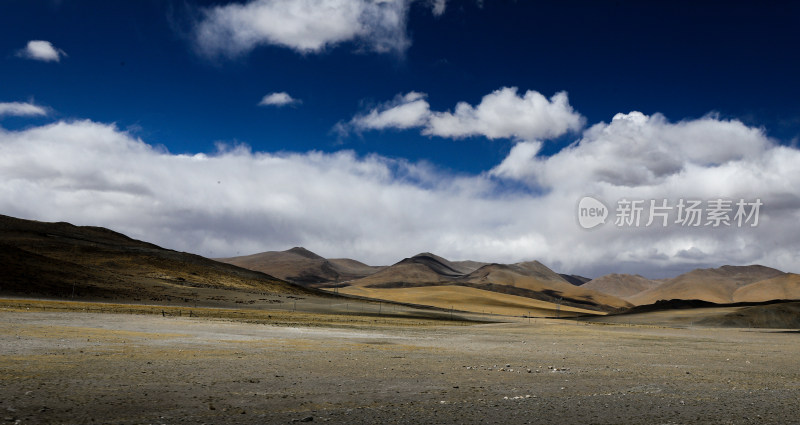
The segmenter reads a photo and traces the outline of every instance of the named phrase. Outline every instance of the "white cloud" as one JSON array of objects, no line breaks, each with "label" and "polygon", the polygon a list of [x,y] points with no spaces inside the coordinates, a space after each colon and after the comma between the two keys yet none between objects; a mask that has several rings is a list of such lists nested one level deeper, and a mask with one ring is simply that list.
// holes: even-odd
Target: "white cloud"
[{"label": "white cloud", "polygon": [[538,92],[529,90],[521,98],[517,93],[517,88],[505,87],[483,97],[480,103],[474,107],[464,102],[457,103],[454,112],[434,113],[422,134],[458,138],[481,135],[491,139],[500,138],[513,138],[523,140],[548,139],[562,135],[569,131],[579,130],[583,125],[583,119],[569,104],[566,92],[560,92],[548,99]]},{"label": "white cloud", "polygon": [[5,115],[14,116],[43,116],[47,115],[47,110],[44,108],[31,103],[11,102],[0,102],[0,117]]},{"label": "white cloud", "polygon": [[388,128],[406,129],[425,125],[431,114],[430,108],[428,103],[425,99],[426,95],[424,93],[410,92],[404,95],[398,95],[393,101],[383,104],[378,107],[372,109],[367,113],[362,115],[358,115],[351,120],[350,125],[357,130],[376,130]]},{"label": "white cloud", "polygon": [[565,92],[557,93],[549,99],[537,92],[529,90],[522,96],[517,95],[517,88],[504,87],[485,96],[476,107],[464,102],[457,103],[454,112],[439,112],[431,111],[423,93],[411,92],[354,117],[349,123],[349,127],[360,131],[391,128],[404,129],[420,127],[423,134],[456,139],[473,136],[483,136],[491,139],[506,138],[528,141],[558,137],[570,131],[577,131],[583,126],[584,118],[569,105],[568,97]]},{"label": "white cloud", "polygon": [[233,57],[245,54],[260,45],[274,45],[290,48],[303,53],[315,53],[344,42],[355,41],[370,50],[378,52],[403,52],[410,43],[406,34],[406,21],[410,0],[251,0],[245,3],[235,3],[207,8],[202,11],[202,19],[197,22],[194,31],[195,41],[200,51],[209,56],[228,56]]},{"label": "white cloud", "polygon": [[532,141],[530,142],[518,142],[511,150],[505,159],[491,171],[493,175],[506,178],[519,179],[526,177],[533,171],[532,163],[536,162],[536,157],[542,146],[542,142]]},{"label": "white cloud", "polygon": [[[589,128],[578,142],[545,160],[532,159],[527,169],[516,167],[516,171],[498,168],[494,172],[510,177],[519,178],[528,177],[530,183],[551,187],[561,186],[566,182],[602,182],[616,186],[631,187],[643,185],[659,185],[694,166],[706,169],[718,167],[745,159],[759,157],[771,143],[760,129],[747,127],[739,121],[726,121],[710,116],[694,120],[670,123],[662,115],[646,116],[638,111],[627,114],[617,114],[609,124],[601,123]],[[523,153],[512,151],[512,157]]]},{"label": "white cloud", "polygon": [[435,16],[439,16],[443,14],[445,12],[446,6],[446,0],[431,0],[431,4],[432,12]]},{"label": "white cloud", "polygon": [[[581,267],[611,271],[623,265],[647,273],[669,272],[670,268],[679,267],[759,263],[794,271],[800,270],[800,256],[792,252],[800,247],[786,232],[800,217],[800,174],[795,164],[800,164],[800,150],[774,144],[761,129],[749,127],[736,120],[723,120],[713,116],[672,123],[661,115],[647,116],[638,112],[617,114],[610,123],[597,124],[587,130],[579,141],[549,157],[537,157],[538,144],[518,143],[503,162],[491,171],[490,175],[519,181],[543,193],[549,209],[563,214],[553,213],[549,223],[560,235],[548,239],[549,246],[556,252],[571,252],[572,256],[558,260]],[[644,227],[649,213],[649,200],[668,200],[668,206],[675,207],[679,199],[713,200],[718,198],[754,200],[762,199],[759,227],[730,228],[686,227],[675,224],[676,211],[672,210],[668,227]],[[576,200],[587,195],[603,200],[612,211],[609,223],[596,231],[585,232],[574,225]],[[622,199],[646,201],[641,228],[620,228],[613,225],[617,202]]]},{"label": "white cloud", "polygon": [[[635,272],[656,276],[696,267],[759,263],[794,272],[800,271],[800,243],[794,231],[800,218],[800,149],[776,145],[759,130],[735,121],[710,117],[671,123],[663,117],[629,113],[590,127],[575,144],[549,157],[538,156],[539,141],[521,141],[495,169],[479,175],[454,175],[426,165],[372,155],[360,157],[351,152],[263,153],[241,146],[223,147],[213,155],[175,155],[156,148],[112,126],[90,121],[62,122],[16,131],[0,130],[0,212],[19,217],[105,226],[167,247],[214,257],[304,246],[326,256],[345,256],[383,265],[426,250],[451,258],[504,262],[537,259],[558,270],[593,275],[612,271]],[[586,195],[594,196],[613,209],[617,199],[735,198],[762,199],[759,227],[727,228],[660,226],[633,228],[615,228],[613,211],[607,224],[586,231],[577,224],[577,202]],[[531,186],[531,191],[507,191],[506,180]],[[423,98],[411,96],[410,104]]]},{"label": "white cloud", "polygon": [[289,105],[295,105],[303,102],[299,99],[294,98],[285,92],[275,92],[265,95],[261,100],[258,105],[261,106],[277,106],[279,107]]},{"label": "white cloud", "polygon": [[40,40],[32,40],[27,43],[26,47],[18,52],[18,56],[30,59],[48,62],[49,61],[59,62],[62,56],[67,56],[63,50],[54,47],[51,42]]}]

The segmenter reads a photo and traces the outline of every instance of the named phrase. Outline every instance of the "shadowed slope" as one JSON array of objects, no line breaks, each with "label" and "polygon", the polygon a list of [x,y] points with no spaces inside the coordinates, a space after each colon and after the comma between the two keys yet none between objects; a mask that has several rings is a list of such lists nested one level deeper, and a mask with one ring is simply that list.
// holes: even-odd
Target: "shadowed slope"
[{"label": "shadowed slope", "polygon": [[593,317],[584,319],[593,322],[632,325],[649,325],[675,327],[696,327],[694,326],[793,329],[800,329],[800,302],[772,301],[761,303],[717,304],[706,301],[696,300],[676,300],[663,300],[653,304],[638,306],[617,314],[612,314],[601,317]]},{"label": "shadowed slope", "polygon": [[592,279],[578,275],[565,274],[561,273],[559,275],[565,280],[570,283],[576,286],[581,286],[588,282],[592,280]]},{"label": "shadowed slope", "polygon": [[217,262],[196,255],[164,249],[152,244],[135,240],[107,229],[96,227],[80,227],[65,223],[47,223],[0,216],[0,268],[3,272],[0,282],[0,293],[48,297],[114,298],[119,299],[156,300],[174,297],[178,291],[184,292],[189,288],[215,288],[281,294],[305,294],[309,291],[268,275]]},{"label": "shadowed slope", "polygon": [[786,329],[800,329],[800,302],[791,302],[789,303],[779,303],[764,305],[745,307],[729,313],[703,319],[698,323],[708,326],[741,327],[773,328]]},{"label": "shadowed slope", "polygon": [[457,285],[439,285],[435,286],[386,288],[348,287],[340,289],[340,293],[413,304],[480,313],[520,316],[553,317],[569,317],[581,314],[603,314],[598,311],[569,306],[558,306],[553,303],[532,298],[490,291],[476,288]]}]

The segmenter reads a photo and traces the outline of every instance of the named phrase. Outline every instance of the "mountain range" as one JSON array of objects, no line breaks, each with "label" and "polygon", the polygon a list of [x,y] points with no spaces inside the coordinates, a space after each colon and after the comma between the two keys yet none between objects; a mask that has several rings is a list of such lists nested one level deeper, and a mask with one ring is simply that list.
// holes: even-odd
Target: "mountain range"
[{"label": "mountain range", "polygon": [[104,228],[26,220],[0,215],[0,295],[46,298],[94,300],[119,300],[144,303],[192,303],[213,306],[281,302],[280,297],[329,297],[335,294],[465,311],[510,315],[552,315],[605,314],[665,300],[698,300],[720,304],[800,299],[800,276],[760,265],[734,266],[694,270],[669,279],[652,280],[639,275],[611,274],[592,279],[556,272],[537,261],[503,264],[474,261],[451,261],[431,253],[421,253],[387,266],[371,266],[355,260],[343,258],[326,259],[302,247],[215,260],[162,248]]},{"label": "mountain range", "polygon": [[[384,299],[424,301],[424,294],[436,291],[438,304],[461,304],[459,292],[488,296],[502,294],[548,302],[551,309],[557,305],[600,311],[613,311],[639,305],[651,304],[661,300],[700,300],[718,304],[767,301],[779,299],[800,299],[800,276],[760,265],[736,266],[726,265],[718,268],[698,269],[667,279],[649,279],[640,275],[614,273],[591,279],[569,274],[557,273],[538,261],[531,261],[512,264],[487,263],[475,261],[451,261],[431,253],[421,253],[388,266],[371,267],[357,261],[343,259],[327,260],[302,248],[293,248],[287,251],[271,252],[220,260],[278,276],[293,282],[321,288],[336,288],[341,293]],[[358,265],[347,273],[338,268],[343,262]],[[321,270],[329,270],[326,275]]]}]

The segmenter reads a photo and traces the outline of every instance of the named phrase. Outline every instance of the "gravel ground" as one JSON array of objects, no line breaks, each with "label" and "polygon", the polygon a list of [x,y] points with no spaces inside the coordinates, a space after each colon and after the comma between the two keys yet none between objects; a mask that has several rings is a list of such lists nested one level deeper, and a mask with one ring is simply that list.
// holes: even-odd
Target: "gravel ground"
[{"label": "gravel ground", "polygon": [[359,424],[392,423],[523,423],[660,424],[800,423],[800,334],[793,332],[758,331],[745,329],[675,329],[638,326],[613,326],[539,320],[529,323],[462,326],[390,327],[351,329],[286,327],[197,318],[63,312],[21,312],[0,310],[0,421],[24,424],[57,424],[102,423],[129,424],[163,423],[256,424],[307,422]]}]

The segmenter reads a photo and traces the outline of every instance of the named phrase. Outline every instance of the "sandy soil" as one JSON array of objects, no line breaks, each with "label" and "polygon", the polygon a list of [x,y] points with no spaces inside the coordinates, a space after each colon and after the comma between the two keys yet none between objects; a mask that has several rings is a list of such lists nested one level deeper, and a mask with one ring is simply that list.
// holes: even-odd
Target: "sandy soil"
[{"label": "sandy soil", "polygon": [[741,329],[682,329],[535,320],[511,324],[460,326],[391,326],[355,328],[279,326],[218,319],[68,312],[27,312],[0,310],[0,419],[12,423],[113,423],[124,424],[167,423],[261,424],[303,421],[356,424],[393,423],[587,423],[600,424],[707,423],[798,423],[800,416],[799,333]]}]

